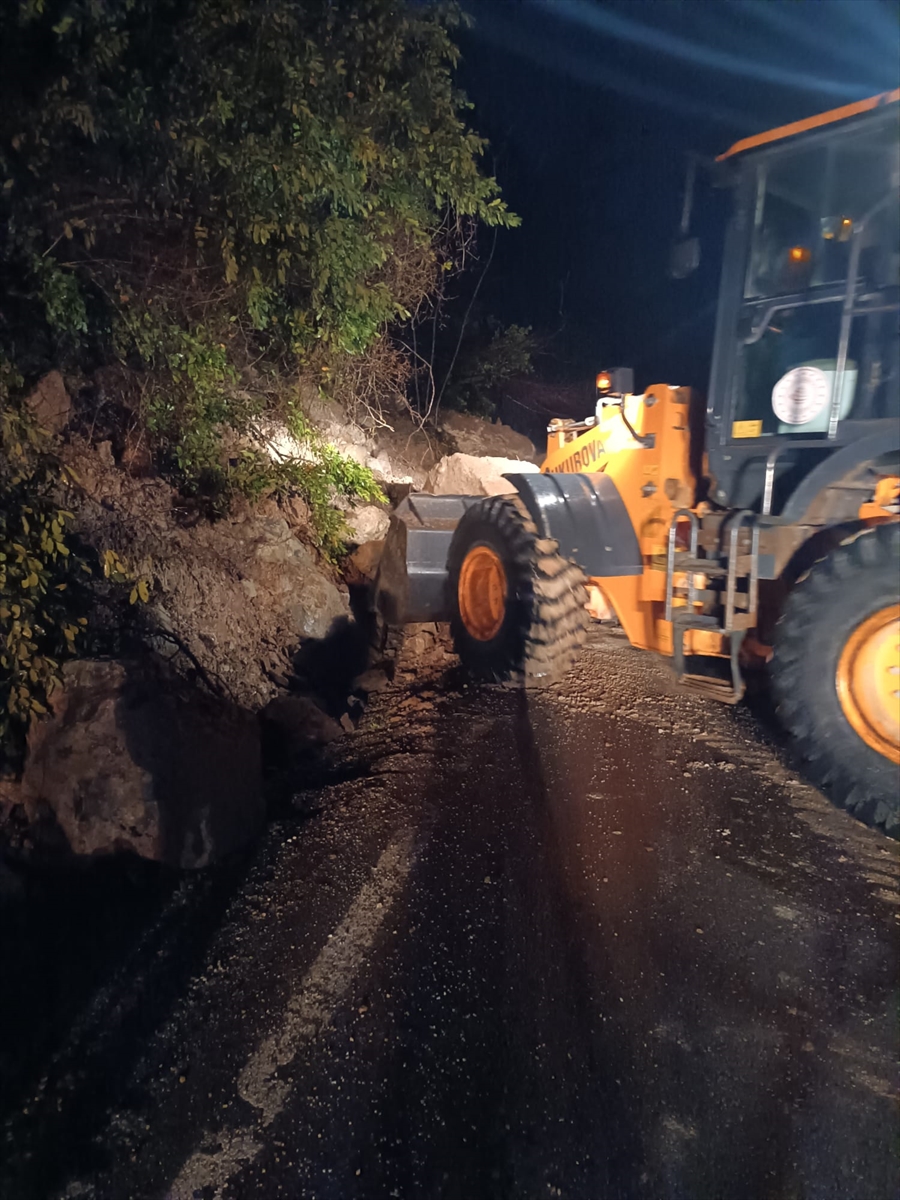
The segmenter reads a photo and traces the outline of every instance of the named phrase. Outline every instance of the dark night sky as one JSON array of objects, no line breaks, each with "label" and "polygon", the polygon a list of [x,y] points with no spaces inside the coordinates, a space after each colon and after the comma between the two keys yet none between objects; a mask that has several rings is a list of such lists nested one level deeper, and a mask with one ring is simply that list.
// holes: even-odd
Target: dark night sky
[{"label": "dark night sky", "polygon": [[704,256],[699,273],[680,284],[667,279],[668,249],[677,230],[686,151],[718,154],[737,138],[896,87],[900,81],[900,0],[464,0],[475,25],[463,38],[462,84],[474,105],[471,121],[491,142],[492,163],[510,206],[523,217],[523,228],[501,235],[483,291],[486,306],[501,319],[563,332],[554,339],[552,356],[540,364],[544,373],[574,380],[619,362],[636,367],[639,386],[655,381],[706,386],[726,194],[702,187],[697,214]]}]

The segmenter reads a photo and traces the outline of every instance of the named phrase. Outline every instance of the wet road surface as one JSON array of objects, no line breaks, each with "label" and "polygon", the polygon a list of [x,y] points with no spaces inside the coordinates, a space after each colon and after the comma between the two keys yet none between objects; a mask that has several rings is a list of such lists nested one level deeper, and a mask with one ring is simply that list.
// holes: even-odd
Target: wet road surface
[{"label": "wet road surface", "polygon": [[[441,687],[423,676],[377,697],[357,734],[340,745],[326,784],[298,792],[294,812],[276,819],[251,862],[226,871],[157,883],[157,902],[147,905],[145,877],[134,884],[145,904],[107,953],[99,985],[78,1001],[76,1018],[47,1043],[27,1088],[7,1098],[0,1194],[5,1197],[362,1200],[546,1200],[886,1200],[900,1191],[897,1109],[897,845],[835,810],[788,765],[773,736],[746,708],[727,709],[676,690],[661,663],[628,647],[617,632],[597,631],[572,682],[542,694]],[[82,914],[72,919],[72,939],[89,941]]]}]

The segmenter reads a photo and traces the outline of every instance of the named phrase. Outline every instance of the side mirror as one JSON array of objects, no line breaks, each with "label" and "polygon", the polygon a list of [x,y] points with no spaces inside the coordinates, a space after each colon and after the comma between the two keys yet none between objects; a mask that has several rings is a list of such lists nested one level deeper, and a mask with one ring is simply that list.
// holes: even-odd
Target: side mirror
[{"label": "side mirror", "polygon": [[670,254],[669,267],[669,276],[676,280],[684,279],[696,271],[700,263],[700,243],[698,237],[686,237],[673,243]]}]

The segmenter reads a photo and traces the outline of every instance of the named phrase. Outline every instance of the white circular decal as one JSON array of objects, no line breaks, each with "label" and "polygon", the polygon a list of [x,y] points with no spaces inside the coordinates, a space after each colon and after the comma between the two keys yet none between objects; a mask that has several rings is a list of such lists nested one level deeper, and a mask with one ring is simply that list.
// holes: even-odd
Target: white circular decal
[{"label": "white circular decal", "polygon": [[772,394],[772,408],[779,420],[785,424],[798,425],[806,424],[820,414],[827,402],[829,389],[827,374],[819,368],[810,366],[802,366],[790,370],[775,384]]}]

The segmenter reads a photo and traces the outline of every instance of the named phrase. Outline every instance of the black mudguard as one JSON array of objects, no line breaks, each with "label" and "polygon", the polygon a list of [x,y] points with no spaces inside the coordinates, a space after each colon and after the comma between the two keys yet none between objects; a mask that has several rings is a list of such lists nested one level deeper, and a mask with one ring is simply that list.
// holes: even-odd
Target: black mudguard
[{"label": "black mudguard", "polygon": [[574,560],[587,576],[600,577],[642,575],[643,565],[638,540],[624,503],[612,479],[603,473],[591,474],[548,473],[511,475],[506,476],[515,486],[541,536],[557,540],[562,557]]}]

